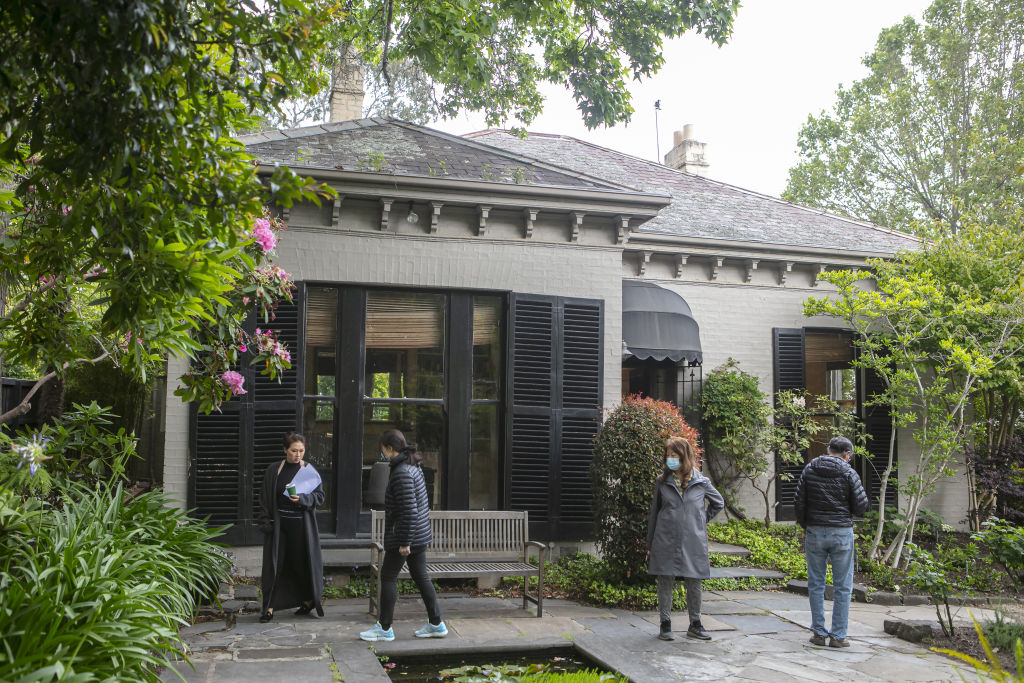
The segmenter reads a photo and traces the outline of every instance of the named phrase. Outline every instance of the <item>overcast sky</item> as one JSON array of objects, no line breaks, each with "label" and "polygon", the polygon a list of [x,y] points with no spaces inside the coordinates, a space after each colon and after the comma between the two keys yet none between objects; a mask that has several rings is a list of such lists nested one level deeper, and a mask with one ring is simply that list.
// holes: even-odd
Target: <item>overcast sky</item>
[{"label": "overcast sky", "polygon": [[[671,148],[673,132],[688,123],[695,124],[698,139],[708,144],[709,177],[777,197],[785,187],[789,168],[797,162],[796,143],[799,130],[809,114],[832,108],[836,88],[866,75],[861,58],[872,50],[880,30],[910,15],[919,20],[929,0],[744,0],[735,21],[733,38],[721,49],[699,35],[689,34],[666,45],[666,63],[656,77],[632,87],[634,113],[631,124],[589,131],[584,127],[570,95],[560,88],[548,88],[544,113],[528,127],[531,131],[569,135],[652,160],[657,158],[657,141],[662,157]],[[482,117],[466,116],[433,125],[457,135],[484,128]],[[661,99],[657,137],[655,131],[654,101]]]}]

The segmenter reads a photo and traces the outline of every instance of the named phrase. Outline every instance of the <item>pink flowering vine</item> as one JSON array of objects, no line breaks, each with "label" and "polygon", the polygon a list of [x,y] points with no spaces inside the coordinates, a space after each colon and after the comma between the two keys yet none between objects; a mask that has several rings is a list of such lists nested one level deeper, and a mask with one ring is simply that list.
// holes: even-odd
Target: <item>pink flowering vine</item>
[{"label": "pink flowering vine", "polygon": [[259,243],[264,253],[272,251],[276,246],[276,235],[270,226],[270,222],[263,218],[255,220],[252,236],[253,240]]},{"label": "pink flowering vine", "polygon": [[221,380],[230,390],[232,395],[235,396],[246,394],[246,390],[243,388],[244,378],[240,373],[232,370],[227,370],[221,376]]}]

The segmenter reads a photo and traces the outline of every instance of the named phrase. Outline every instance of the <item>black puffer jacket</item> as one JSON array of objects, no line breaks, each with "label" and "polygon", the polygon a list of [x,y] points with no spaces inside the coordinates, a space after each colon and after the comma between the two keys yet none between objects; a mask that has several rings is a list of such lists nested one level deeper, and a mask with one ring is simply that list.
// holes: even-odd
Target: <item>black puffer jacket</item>
[{"label": "black puffer jacket", "polygon": [[427,546],[432,540],[427,492],[421,466],[410,461],[409,453],[404,451],[390,461],[391,471],[385,495],[385,517],[384,550],[394,550],[406,545],[415,548]]},{"label": "black puffer jacket", "polygon": [[795,496],[796,520],[801,527],[813,526],[852,527],[853,516],[860,516],[866,511],[869,502],[859,476],[845,460],[837,456],[824,455],[816,458],[806,465],[799,480]]}]

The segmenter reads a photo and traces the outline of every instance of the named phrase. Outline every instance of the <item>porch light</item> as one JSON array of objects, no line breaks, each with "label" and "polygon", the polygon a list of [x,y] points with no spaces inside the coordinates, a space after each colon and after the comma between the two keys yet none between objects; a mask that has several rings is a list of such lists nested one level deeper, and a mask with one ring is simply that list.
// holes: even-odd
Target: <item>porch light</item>
[{"label": "porch light", "polygon": [[417,224],[419,219],[417,212],[416,214],[413,208],[413,203],[414,202],[410,201],[408,214],[406,218],[406,221],[411,224]]}]

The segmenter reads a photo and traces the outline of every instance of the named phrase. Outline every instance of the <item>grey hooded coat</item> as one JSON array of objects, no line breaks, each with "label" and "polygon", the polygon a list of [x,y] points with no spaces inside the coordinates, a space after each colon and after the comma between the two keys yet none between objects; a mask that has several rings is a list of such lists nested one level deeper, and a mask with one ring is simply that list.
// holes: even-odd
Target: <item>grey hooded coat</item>
[{"label": "grey hooded coat", "polygon": [[681,492],[674,477],[659,477],[655,485],[648,523],[647,547],[650,553],[647,570],[650,574],[702,579],[710,578],[710,570],[707,533],[707,523],[724,508],[724,500],[708,478],[695,469],[686,487]]}]

